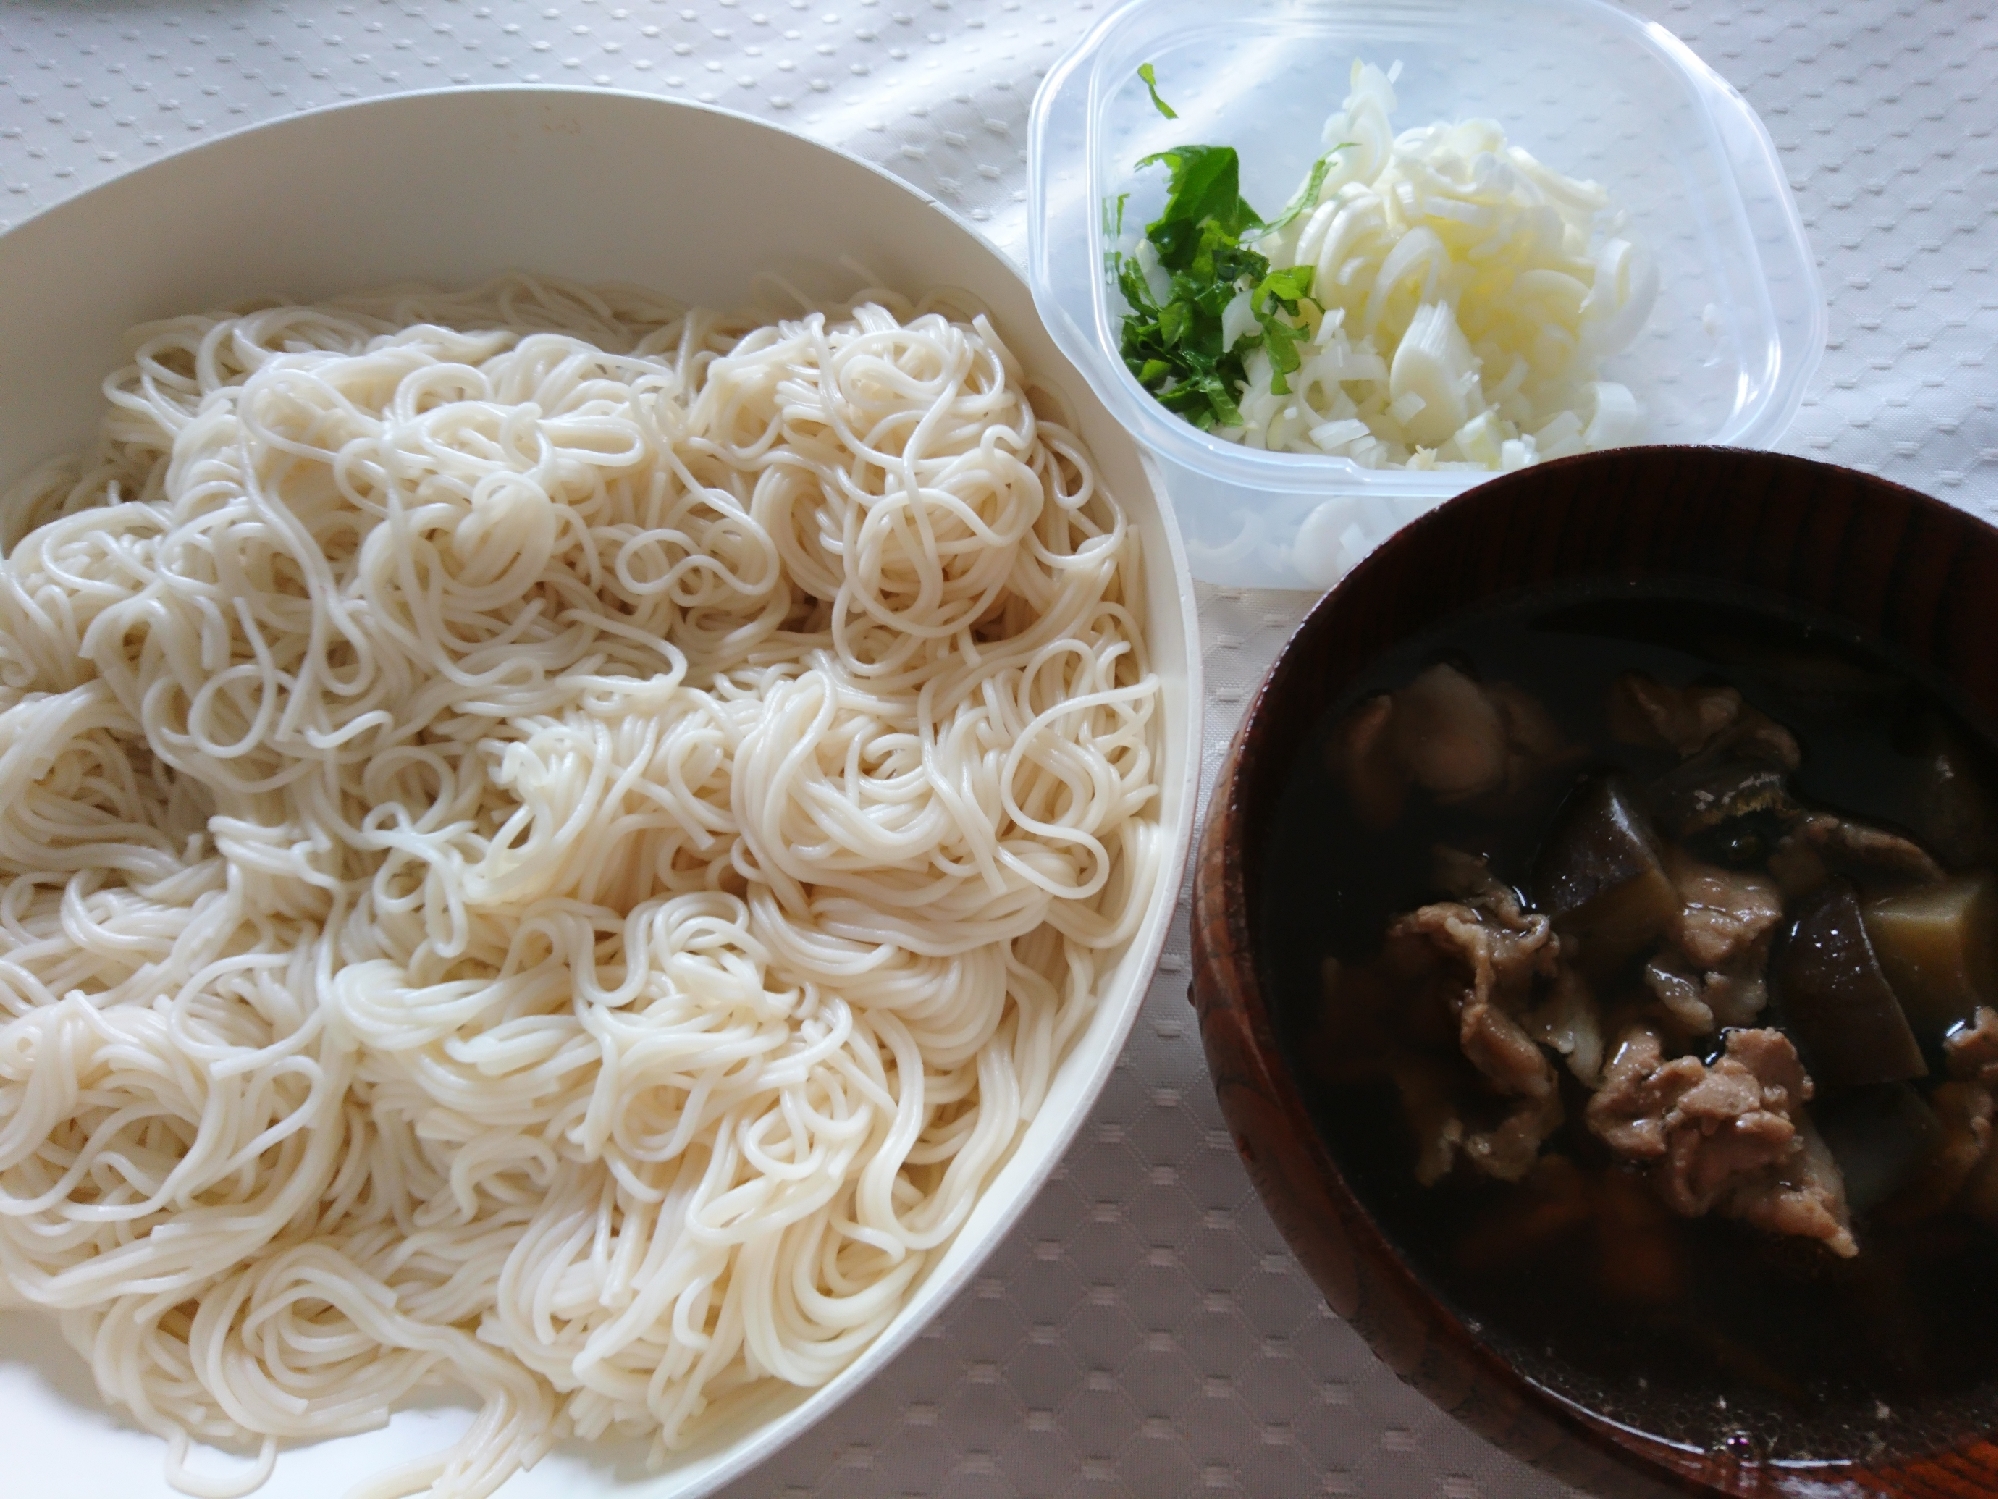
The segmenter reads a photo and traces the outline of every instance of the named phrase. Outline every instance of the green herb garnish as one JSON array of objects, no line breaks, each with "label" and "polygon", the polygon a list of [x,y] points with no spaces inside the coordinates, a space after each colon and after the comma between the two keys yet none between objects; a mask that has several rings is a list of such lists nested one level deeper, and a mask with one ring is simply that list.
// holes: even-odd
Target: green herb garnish
[{"label": "green herb garnish", "polygon": [[1148,62],[1139,67],[1138,76],[1145,83],[1153,104],[1160,114],[1168,119],[1178,119],[1177,112],[1163,100],[1158,91],[1154,66]]},{"label": "green herb garnish", "polygon": [[[1166,407],[1203,430],[1242,423],[1235,393],[1247,384],[1244,357],[1258,346],[1269,351],[1274,393],[1289,394],[1288,375],[1300,367],[1299,345],[1309,339],[1302,304],[1311,291],[1312,267],[1298,266],[1273,273],[1266,257],[1241,243],[1244,234],[1281,228],[1314,205],[1334,154],[1348,146],[1342,143],[1316,162],[1307,181],[1274,223],[1265,223],[1240,193],[1238,155],[1231,146],[1180,145],[1140,159],[1138,169],[1164,164],[1169,173],[1169,194],[1164,210],[1144,231],[1171,283],[1163,300],[1157,297],[1138,262],[1113,249],[1109,257],[1110,274],[1130,306],[1121,329],[1120,353],[1140,384]],[[1243,334],[1229,347],[1223,347],[1223,313],[1245,291],[1260,332]],[[1162,115],[1178,118],[1158,95],[1152,64],[1137,70]],[[1113,219],[1121,234],[1123,199],[1118,199]]]},{"label": "green herb garnish", "polygon": [[1335,157],[1340,151],[1353,148],[1354,142],[1341,142],[1315,161],[1307,179],[1276,219],[1266,226],[1268,233],[1284,229],[1296,218],[1316,206],[1320,189]]}]

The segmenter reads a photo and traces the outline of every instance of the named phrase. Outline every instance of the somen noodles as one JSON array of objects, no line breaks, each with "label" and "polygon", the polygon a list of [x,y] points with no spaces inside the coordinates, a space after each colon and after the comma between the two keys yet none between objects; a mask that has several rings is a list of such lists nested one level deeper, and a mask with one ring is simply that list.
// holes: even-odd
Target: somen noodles
[{"label": "somen noodles", "polygon": [[[7,497],[0,647],[0,1298],[57,1312],[105,1395],[170,1442],[169,1477],[190,1494],[244,1493],[268,1475],[277,1444],[377,1426],[412,1389],[439,1381],[471,1392],[482,1411],[455,1447],[361,1491],[483,1496],[566,1434],[651,1433],[663,1454],[770,1382],[824,1383],[887,1325],[1010,1151],[1143,911],[1158,867],[1157,684],[1146,663],[1138,543],[1074,436],[1038,412],[1019,367],[986,321],[884,295],[762,326],[636,293],[512,278],[460,296],[418,290],[161,322],[135,330],[95,446]],[[246,1477],[206,1477],[190,1441],[262,1448]]]}]

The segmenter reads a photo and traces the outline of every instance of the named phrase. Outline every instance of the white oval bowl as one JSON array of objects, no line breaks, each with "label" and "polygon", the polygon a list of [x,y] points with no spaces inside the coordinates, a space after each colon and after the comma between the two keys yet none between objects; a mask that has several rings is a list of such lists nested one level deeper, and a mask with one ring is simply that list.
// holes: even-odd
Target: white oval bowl
[{"label": "white oval bowl", "polygon": [[[1162,868],[1137,936],[1112,969],[1091,1022],[1059,1069],[1045,1103],[951,1245],[880,1339],[819,1390],[777,1389],[763,1406],[649,1473],[639,1444],[566,1445],[502,1488],[503,1499],[693,1499],[747,1470],[832,1410],[919,1334],[997,1245],[1056,1164],[1102,1088],[1145,994],[1174,909],[1193,820],[1200,741],[1199,649],[1192,587],[1177,528],[1149,463],[1047,334],[1020,274],[969,227],[899,180],[823,146],[742,116],[642,96],[548,88],[497,88],[411,94],[310,113],[217,140],[110,182],[0,235],[0,484],[89,439],[101,410],[100,382],[121,360],[121,335],[135,323],[272,294],[305,301],[406,279],[459,287],[510,269],[647,286],[691,304],[743,306],[759,274],[780,273],[816,295],[850,293],[860,282],[838,262],[859,262],[873,283],[913,294],[959,286],[980,300],[1028,373],[1066,398],[1076,427],[1143,540],[1150,660],[1162,680]],[[48,1315],[0,1312],[0,1431],[10,1495],[174,1496],[162,1477],[163,1444],[105,1406]],[[470,1408],[435,1402],[400,1412],[385,1429],[285,1452],[264,1495],[275,1499],[336,1499],[358,1480],[448,1443],[470,1419]],[[233,1467],[236,1460],[210,1454],[204,1467]]]}]

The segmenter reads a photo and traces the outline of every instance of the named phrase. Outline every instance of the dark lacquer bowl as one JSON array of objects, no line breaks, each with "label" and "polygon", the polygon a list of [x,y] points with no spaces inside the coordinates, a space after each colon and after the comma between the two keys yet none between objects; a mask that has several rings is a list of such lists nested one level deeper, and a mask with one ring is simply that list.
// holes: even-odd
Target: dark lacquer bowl
[{"label": "dark lacquer bowl", "polygon": [[1925,1499],[1998,1494],[1998,1412],[1911,1428],[1945,1435],[1884,1446],[1856,1430],[1845,1447],[1833,1435],[1813,1461],[1760,1461],[1752,1447],[1685,1445],[1653,1434],[1641,1398],[1618,1400],[1614,1419],[1513,1358],[1430,1287],[1362,1200],[1317,1125],[1257,947],[1262,861],[1284,787],[1329,709],[1372,659],[1455,613],[1531,589],[1678,579],[1755,591],[1775,604],[1833,615],[1936,674],[1975,717],[1998,723],[1998,530],[1933,499],[1872,477],[1792,457],[1739,450],[1654,447],[1587,455],[1498,478],[1415,522],[1366,560],[1312,611],[1271,669],[1235,738],[1208,811],[1194,887],[1194,993],[1211,1073],[1237,1146],[1269,1212],[1330,1303],[1402,1378],[1497,1445],[1595,1494],[1708,1493],[1818,1499],[1880,1494]]}]

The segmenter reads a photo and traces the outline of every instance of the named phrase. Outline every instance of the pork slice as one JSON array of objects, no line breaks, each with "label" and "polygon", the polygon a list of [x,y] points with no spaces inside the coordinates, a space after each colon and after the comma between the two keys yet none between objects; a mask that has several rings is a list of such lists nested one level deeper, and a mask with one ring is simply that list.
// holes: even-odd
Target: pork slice
[{"label": "pork slice", "polygon": [[1981,1162],[1971,1173],[1958,1199],[1958,1208],[1985,1224],[1998,1225],[1998,1152],[1987,1148]]},{"label": "pork slice", "polygon": [[1669,953],[1649,961],[1643,975],[1646,987],[1665,1009],[1676,1030],[1691,1034],[1708,1034],[1714,1029],[1715,1017],[1704,997],[1704,984],[1700,973],[1687,971],[1679,964],[1678,955]]},{"label": "pork slice", "polygon": [[1424,1078],[1397,1079],[1419,1144],[1418,1176],[1434,1181],[1459,1151],[1481,1173],[1516,1181],[1530,1171],[1544,1141],[1558,1128],[1562,1118],[1554,1065],[1520,1022],[1539,981],[1557,972],[1559,943],[1546,916],[1524,911],[1516,893],[1492,876],[1484,861],[1443,848],[1437,852],[1438,882],[1461,898],[1433,903],[1397,919],[1389,928],[1381,960],[1384,967],[1404,973],[1429,972],[1446,993],[1457,1022],[1457,1045],[1496,1094],[1517,1101],[1496,1127],[1475,1132],[1442,1106]]},{"label": "pork slice", "polygon": [[1586,979],[1575,969],[1565,963],[1560,966],[1542,1002],[1522,1017],[1522,1026],[1533,1039],[1564,1057],[1573,1075],[1591,1090],[1600,1085],[1604,1055],[1604,1040],[1601,1013]]},{"label": "pork slice", "polygon": [[1728,968],[1708,972],[1702,976],[1702,998],[1713,1014],[1717,1027],[1748,1027],[1766,1006],[1768,997],[1767,984],[1762,970],[1767,954],[1756,954],[1752,961],[1739,960]]},{"label": "pork slice", "polygon": [[1664,1038],[1656,1027],[1639,1023],[1623,1032],[1586,1115],[1589,1126],[1617,1155],[1648,1167],[1652,1186],[1669,1209],[1689,1217],[1717,1210],[1773,1231],[1819,1239],[1841,1256],[1854,1253],[1841,1176],[1801,1110],[1814,1091],[1793,1046],[1782,1033],[1768,1028],[1730,1031],[1724,1054],[1710,1064],[1693,1057],[1664,1058]]},{"label": "pork slice", "polygon": [[1508,929],[1524,932],[1537,930],[1547,919],[1525,911],[1516,891],[1493,874],[1486,859],[1440,843],[1432,849],[1432,876],[1438,887],[1454,898],[1477,909]]},{"label": "pork slice", "polygon": [[1748,1069],[1762,1086],[1770,1107],[1791,1113],[1813,1096],[1814,1088],[1789,1037],[1776,1029],[1744,1029],[1731,1032],[1727,1038],[1724,1061],[1737,1063]]},{"label": "pork slice", "polygon": [[1652,1025],[1636,1024],[1624,1030],[1613,1045],[1602,1075],[1602,1085],[1587,1105],[1585,1122],[1616,1154],[1637,1162],[1661,1158],[1666,1152],[1668,1122],[1679,1097],[1705,1074],[1697,1058],[1665,1059],[1662,1033]]},{"label": "pork slice", "polygon": [[1989,1153],[1993,1129],[1993,1099],[1991,1089],[1978,1082],[1948,1081],[1936,1087],[1927,1099],[1942,1127],[1942,1137],[1919,1178],[1893,1202],[1894,1213],[1907,1219],[1919,1218],[1949,1206],[1978,1174]]},{"label": "pork slice", "polygon": [[1768,866],[1784,894],[1794,899],[1819,888],[1834,876],[1845,876],[1863,887],[1920,885],[1938,882],[1947,877],[1941,866],[1916,843],[1887,829],[1825,813],[1815,813],[1796,826],[1771,855]]},{"label": "pork slice", "polygon": [[1980,1083],[1988,1087],[1998,1086],[1998,1011],[1986,1006],[1979,1006],[1970,1025],[1958,1028],[1947,1037],[1944,1044],[1950,1073],[1955,1079]]},{"label": "pork slice", "polygon": [[[1390,949],[1418,943],[1453,959],[1457,977],[1454,1005],[1463,1052],[1502,1095],[1540,1097],[1554,1090],[1552,1064],[1510,1011],[1523,1003],[1535,976],[1544,971],[1552,934],[1543,917],[1522,929],[1508,926],[1484,910],[1457,901],[1429,905],[1398,919],[1389,929],[1387,942]],[[1408,962],[1390,953],[1389,961]]]},{"label": "pork slice", "polygon": [[1565,742],[1552,718],[1534,698],[1508,683],[1482,685],[1446,662],[1425,669],[1400,689],[1362,701],[1341,720],[1327,748],[1328,767],[1345,786],[1357,816],[1369,827],[1384,828],[1398,820],[1410,787],[1420,787],[1441,805],[1459,804],[1498,793],[1518,795],[1547,767],[1573,757],[1579,751]]},{"label": "pork slice", "polygon": [[1724,1055],[1710,1065],[1700,1064],[1703,1076],[1680,1094],[1666,1122],[1667,1152],[1656,1179],[1667,1206],[1689,1216],[1702,1216],[1754,1174],[1785,1162],[1798,1148],[1792,1111],[1809,1097],[1810,1088],[1792,1045],[1779,1031],[1732,1031]]},{"label": "pork slice", "polygon": [[1529,1175],[1538,1161],[1541,1148],[1563,1122],[1563,1110],[1558,1092],[1550,1091],[1545,1094],[1523,1098],[1501,1122],[1490,1130],[1467,1135],[1461,1147],[1465,1158],[1482,1173],[1503,1181],[1519,1181]]},{"label": "pork slice", "polygon": [[1717,970],[1750,951],[1767,938],[1783,915],[1782,894],[1774,880],[1756,871],[1726,869],[1706,863],[1675,849],[1669,852],[1664,865],[1679,894],[1682,908],[1671,929],[1670,937],[1681,953],[1701,970]]},{"label": "pork slice", "polygon": [[1766,945],[1760,945],[1733,959],[1725,967],[1704,972],[1690,971],[1682,955],[1668,950],[1648,963],[1643,977],[1648,990],[1662,1003],[1677,1030],[1688,1035],[1705,1035],[1719,1028],[1746,1026],[1767,1004],[1767,986],[1763,971],[1766,961]]},{"label": "pork slice", "polygon": [[1400,1097],[1405,1118],[1416,1139],[1415,1175],[1420,1185],[1432,1185],[1449,1173],[1467,1133],[1457,1110],[1457,1088],[1447,1066],[1434,1058],[1405,1053],[1393,1063],[1391,1073]]},{"label": "pork slice", "polygon": [[1732,1190],[1722,1211],[1771,1233],[1818,1240],[1839,1257],[1852,1258],[1859,1250],[1852,1233],[1842,1174],[1827,1144],[1802,1114],[1797,1117],[1799,1149],[1765,1176],[1744,1181]]},{"label": "pork slice", "polygon": [[1608,705],[1608,718],[1612,736],[1624,743],[1669,746],[1686,759],[1720,743],[1755,747],[1787,769],[1794,769],[1802,759],[1793,734],[1742,700],[1740,693],[1732,687],[1698,684],[1672,688],[1640,672],[1627,672],[1612,685]]},{"label": "pork slice", "polygon": [[1445,804],[1467,800],[1500,786],[1505,778],[1507,747],[1505,722],[1497,706],[1475,680],[1445,663],[1430,667],[1392,695],[1393,715],[1389,730],[1394,748],[1413,779]]},{"label": "pork slice", "polygon": [[1517,686],[1504,682],[1492,684],[1487,690],[1505,726],[1507,753],[1504,790],[1515,797],[1529,788],[1547,769],[1572,764],[1586,756],[1586,747],[1568,742],[1556,722],[1540,702]]},{"label": "pork slice", "polygon": [[1382,693],[1359,704],[1345,716],[1333,733],[1327,751],[1328,767],[1344,786],[1356,816],[1364,826],[1382,830],[1392,825],[1401,815],[1407,789],[1407,773],[1393,749],[1388,730],[1394,707],[1390,696]]},{"label": "pork slice", "polygon": [[1697,753],[1736,722],[1743,705],[1739,691],[1723,686],[1670,687],[1641,672],[1631,671],[1617,678],[1610,690],[1608,717],[1612,736],[1621,742],[1639,745],[1664,745],[1685,757]]}]

